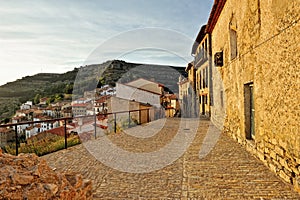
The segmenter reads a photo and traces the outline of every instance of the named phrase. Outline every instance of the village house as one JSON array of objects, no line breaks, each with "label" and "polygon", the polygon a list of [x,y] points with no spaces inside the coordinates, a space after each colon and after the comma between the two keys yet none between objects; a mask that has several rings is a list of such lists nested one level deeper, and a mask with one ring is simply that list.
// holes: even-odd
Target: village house
[{"label": "village house", "polygon": [[211,115],[211,108],[213,101],[212,96],[213,98],[212,77],[212,70],[211,47],[211,39],[210,34],[206,33],[206,25],[201,27],[201,28],[193,45],[191,54],[194,56],[194,66],[196,71],[195,78],[196,83],[195,87],[197,103],[200,115],[210,117]]},{"label": "village house", "polygon": [[73,116],[72,107],[71,103],[70,103],[63,105],[61,108],[61,116],[64,117],[71,117]]},{"label": "village house", "polygon": [[49,98],[45,97],[44,98],[40,98],[39,102],[38,107],[47,107],[47,102]]},{"label": "village house", "polygon": [[186,102],[186,98],[188,95],[188,89],[190,84],[188,80],[188,78],[186,78],[180,75],[179,77],[178,84],[179,90],[178,99],[180,107],[180,115],[181,117],[185,117],[186,110],[188,109],[188,106]]},{"label": "village house", "polygon": [[[125,113],[118,113],[117,117],[119,121],[128,121],[129,116],[130,114],[131,119],[137,123],[144,123],[150,120],[154,120],[165,116],[164,109],[162,106],[162,100],[165,93],[163,85],[159,83],[140,78],[125,84],[120,83],[116,83],[116,95],[109,98],[107,102],[108,104],[108,113],[123,112]],[[134,112],[128,112],[134,110]]]},{"label": "village house", "polygon": [[164,93],[164,87],[162,84],[154,82],[144,79],[141,78],[125,84],[120,83],[116,83],[116,97],[123,99],[125,99],[135,101],[146,104],[149,104],[158,108],[161,106],[161,97]]},{"label": "village house", "polygon": [[[135,101],[134,101],[113,96],[109,98],[108,103],[108,113],[116,113],[116,120],[119,122],[123,122],[127,123],[128,121],[129,116],[130,116],[130,120],[137,124],[142,124],[151,121],[155,119],[155,113],[153,107],[149,104],[147,104]],[[112,115],[107,116],[111,118],[115,117]],[[129,113],[129,111],[133,111]]]},{"label": "village house", "polygon": [[180,110],[182,118],[183,117],[197,117],[199,112],[198,113],[199,108],[198,104],[196,100],[196,89],[195,68],[193,64],[193,62],[190,62],[185,69],[186,73],[187,71],[188,77],[184,79],[181,75],[179,78],[178,87],[179,85],[179,101],[181,110]]},{"label": "village house", "polygon": [[162,106],[164,107],[165,111],[165,116],[168,117],[174,117],[174,116],[179,114],[179,110],[180,108],[178,99],[176,95],[177,94],[165,94],[162,98]]},{"label": "village house", "polygon": [[[212,122],[219,128],[224,130],[258,158],[275,173],[287,182],[293,184],[296,190],[300,191],[300,128],[299,101],[300,97],[299,88],[299,54],[299,38],[300,32],[299,17],[300,1],[280,0],[282,1],[272,0],[265,1],[257,0],[215,0],[203,35],[195,53],[195,64],[200,71],[198,76],[200,96],[203,92],[214,96],[207,103],[211,105],[210,110]],[[208,69],[208,81],[206,71],[201,72],[205,67],[210,67],[209,62],[200,59],[206,54],[201,52],[202,44],[206,49],[206,37],[207,39],[207,51],[213,62],[211,72]],[[201,86],[203,78],[205,77],[205,87]],[[210,77],[213,82],[210,86]],[[198,60],[201,61],[198,67]]]},{"label": "village house", "polygon": [[[19,115],[21,116],[16,116],[12,118],[12,123],[17,123],[29,121],[27,117],[24,115]],[[18,125],[17,128],[17,132],[19,135],[24,133],[25,129],[30,125],[26,124],[21,124],[23,125]],[[15,127],[12,128],[15,130]]]},{"label": "village house", "polygon": [[107,105],[107,100],[112,96],[106,95],[104,96],[102,96],[96,100],[95,99],[94,106],[95,112],[96,114],[100,113],[102,114],[107,113],[108,108]]},{"label": "village house", "polygon": [[35,116],[33,120],[34,121],[42,121],[41,123],[37,123],[36,125],[40,125],[41,126],[40,129],[41,132],[52,129],[58,127],[59,127],[59,122],[57,121],[45,121],[48,120],[54,119],[52,117],[43,115],[44,116]]},{"label": "village house", "polygon": [[31,101],[26,101],[28,102],[24,103],[20,106],[20,110],[26,110],[31,109],[32,105],[33,107],[33,102]]},{"label": "village house", "polygon": [[41,132],[41,124],[34,124],[36,125],[32,125],[26,128],[25,130],[25,134],[26,140],[31,137],[36,135]]},{"label": "village house", "polygon": [[87,103],[74,103],[73,105],[72,103],[72,108],[73,116],[75,117],[79,116],[83,116],[87,115]]}]

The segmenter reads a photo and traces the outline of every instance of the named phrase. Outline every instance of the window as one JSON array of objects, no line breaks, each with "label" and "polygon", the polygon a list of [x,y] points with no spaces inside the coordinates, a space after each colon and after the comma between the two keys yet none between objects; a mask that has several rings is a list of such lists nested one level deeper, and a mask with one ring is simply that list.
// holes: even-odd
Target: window
[{"label": "window", "polygon": [[249,139],[254,139],[255,137],[255,110],[254,103],[253,86],[253,82],[251,82],[244,85],[244,108],[245,126],[245,130],[246,138]]},{"label": "window", "polygon": [[204,104],[207,104],[207,96],[205,94],[204,99]]},{"label": "window", "polygon": [[205,71],[206,70],[205,67],[202,71],[202,76],[203,74],[202,78],[203,84],[203,88],[205,88],[206,87],[205,80],[206,79],[205,74],[206,74]]},{"label": "window", "polygon": [[208,67],[206,67],[205,70],[205,87],[208,87]]},{"label": "window", "polygon": [[231,56],[231,60],[237,57],[238,50],[237,49],[237,34],[236,30],[235,30],[231,28],[230,29],[230,48]]},{"label": "window", "polygon": [[202,79],[203,75],[202,74],[202,70],[200,70],[200,74],[199,83],[199,87],[201,90],[202,86]]},{"label": "window", "polygon": [[222,89],[220,92],[220,103],[222,108],[224,105],[224,101],[223,103],[224,99],[223,95],[224,97],[224,95]]}]

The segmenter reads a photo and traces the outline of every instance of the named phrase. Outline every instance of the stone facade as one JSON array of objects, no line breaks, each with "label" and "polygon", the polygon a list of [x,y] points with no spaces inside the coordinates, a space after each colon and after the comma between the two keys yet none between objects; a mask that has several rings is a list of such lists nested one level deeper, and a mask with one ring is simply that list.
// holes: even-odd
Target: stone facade
[{"label": "stone facade", "polygon": [[[212,121],[221,127],[225,118],[224,130],[266,164],[272,171],[291,184],[300,192],[300,113],[300,92],[300,70],[299,66],[300,60],[300,42],[299,38],[300,32],[300,1],[280,0],[216,0],[209,19],[206,30],[211,34],[212,42],[212,60],[216,59],[216,53],[223,53],[223,65],[213,67],[214,106],[212,108]],[[222,80],[221,82],[214,80]]]}]

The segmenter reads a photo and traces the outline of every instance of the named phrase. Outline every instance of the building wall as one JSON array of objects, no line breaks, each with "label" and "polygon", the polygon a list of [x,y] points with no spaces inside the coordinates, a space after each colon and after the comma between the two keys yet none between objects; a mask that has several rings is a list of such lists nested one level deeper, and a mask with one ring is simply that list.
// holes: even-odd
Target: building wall
[{"label": "building wall", "polygon": [[73,115],[76,116],[83,116],[87,114],[87,108],[84,106],[73,106],[72,109]]},{"label": "building wall", "polygon": [[135,101],[147,104],[148,103],[155,106],[159,107],[160,105],[160,95],[158,94],[156,94],[142,90],[129,86],[123,84],[117,83],[116,86],[116,97],[117,97],[129,100],[135,100]]},{"label": "building wall", "polygon": [[[153,107],[144,105],[142,105],[138,102],[131,101],[126,99],[122,99],[117,97],[112,96],[108,101],[108,113],[116,113],[116,115],[117,123],[122,124],[128,124],[129,114],[129,112],[125,112],[127,111],[131,111],[138,110],[134,112],[130,112],[130,117],[133,121],[143,124],[148,122],[154,120],[154,112]],[[108,117],[111,122],[114,118],[114,115],[110,114]],[[149,111],[147,110],[145,109],[149,109]],[[142,111],[137,111],[140,110]]]},{"label": "building wall", "polygon": [[196,69],[196,92],[199,114],[202,115],[210,116],[211,108],[211,100],[212,96],[211,94],[213,90],[212,89],[212,82],[210,78],[211,76],[211,67],[212,69],[211,62],[211,58],[209,48],[210,50],[210,39],[209,34],[206,34],[198,45],[194,61]]},{"label": "building wall", "polygon": [[[300,15],[300,1],[280,0],[227,0],[222,12],[212,33],[212,55],[223,50],[224,60],[224,67],[213,68],[213,79],[222,79],[224,85],[214,82],[214,107],[212,111],[212,120],[221,127],[225,110],[226,112],[224,130],[259,158],[274,172],[286,181],[293,184],[300,192],[300,128],[299,124],[300,118],[300,106],[299,102],[300,96],[300,70],[299,66],[300,60],[300,43],[299,39],[300,31],[299,19]],[[249,118],[247,114],[249,107],[247,88],[249,83],[253,83],[253,101],[255,110],[254,125],[255,136],[251,138],[249,134]],[[232,59],[232,57],[234,30],[237,35],[237,57]],[[223,89],[223,101],[221,97]]]}]

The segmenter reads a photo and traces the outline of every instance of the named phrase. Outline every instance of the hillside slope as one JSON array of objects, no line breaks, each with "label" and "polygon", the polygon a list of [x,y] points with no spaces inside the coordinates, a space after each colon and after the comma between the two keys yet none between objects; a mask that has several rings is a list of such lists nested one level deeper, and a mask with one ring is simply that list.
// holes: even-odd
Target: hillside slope
[{"label": "hillside slope", "polygon": [[[28,100],[32,100],[36,94],[40,94],[41,96],[54,95],[52,94],[62,93],[67,84],[75,84],[74,89],[75,89],[74,94],[82,95],[84,91],[92,90],[96,87],[105,84],[108,84],[114,86],[117,81],[124,83],[140,78],[143,78],[161,83],[168,87],[172,92],[177,93],[178,91],[177,81],[180,74],[186,76],[186,74],[183,67],[177,67],[161,65],[130,63],[118,60],[108,61],[104,63],[84,66],[62,74],[42,73],[31,76],[27,76],[10,83],[0,86],[0,119],[12,116],[20,104]],[[99,84],[99,79],[102,80],[100,85]]]}]

